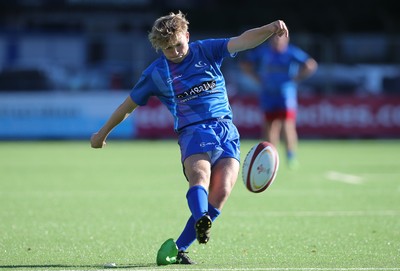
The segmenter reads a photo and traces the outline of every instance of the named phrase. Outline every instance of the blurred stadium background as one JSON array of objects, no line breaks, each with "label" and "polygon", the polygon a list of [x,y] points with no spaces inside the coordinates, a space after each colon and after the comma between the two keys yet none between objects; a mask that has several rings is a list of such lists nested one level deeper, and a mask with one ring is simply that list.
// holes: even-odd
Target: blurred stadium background
[{"label": "blurred stadium background", "polygon": [[[309,52],[319,63],[319,69],[313,77],[302,83],[299,94],[300,102],[298,126],[300,138],[400,138],[400,17],[394,1],[384,0],[346,0],[328,1],[314,0],[298,1],[286,0],[256,1],[169,0],[1,0],[0,5],[0,139],[88,139],[91,133],[97,130],[120,102],[125,98],[145,67],[157,56],[147,39],[147,34],[155,18],[173,11],[182,10],[190,20],[191,40],[212,37],[228,37],[240,34],[245,29],[262,25],[277,19],[285,20],[291,32],[291,41]],[[244,138],[257,138],[260,134],[260,114],[258,110],[256,94],[259,87],[238,71],[237,58],[225,62],[223,66],[226,77],[236,122]],[[138,110],[112,133],[111,137],[123,139],[173,137],[172,120],[167,111],[156,101],[151,101],[149,105]]]}]

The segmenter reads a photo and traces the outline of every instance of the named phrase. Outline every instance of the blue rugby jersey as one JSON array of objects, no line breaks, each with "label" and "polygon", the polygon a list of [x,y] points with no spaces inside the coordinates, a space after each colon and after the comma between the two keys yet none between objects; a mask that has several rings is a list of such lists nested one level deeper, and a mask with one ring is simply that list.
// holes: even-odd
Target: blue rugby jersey
[{"label": "blue rugby jersey", "polygon": [[309,57],[309,55],[299,48],[293,45],[289,44],[286,51],[281,53],[274,51],[268,43],[265,43],[247,52],[246,55],[247,59],[254,63],[262,84],[261,88],[262,90],[260,98],[261,108],[265,111],[273,111],[285,109],[297,109],[297,83],[292,80],[294,76],[298,73],[299,67],[307,61]]},{"label": "blue rugby jersey", "polygon": [[231,55],[226,47],[229,39],[208,39],[189,43],[189,52],[185,59],[179,63],[174,63],[166,59],[163,55],[153,62],[142,74],[139,80],[133,88],[130,94],[133,101],[137,104],[142,106],[146,104],[150,96],[156,96],[169,110],[174,118],[174,128],[176,132],[188,125],[210,119],[222,117],[232,119],[232,113],[227,94],[225,80],[221,71],[221,66],[224,58]]}]

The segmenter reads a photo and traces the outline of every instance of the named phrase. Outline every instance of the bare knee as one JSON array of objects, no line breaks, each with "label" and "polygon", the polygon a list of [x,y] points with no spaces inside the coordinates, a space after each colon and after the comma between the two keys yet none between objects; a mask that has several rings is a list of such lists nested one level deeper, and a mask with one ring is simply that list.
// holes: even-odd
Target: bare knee
[{"label": "bare knee", "polygon": [[211,170],[211,165],[207,154],[198,154],[188,157],[184,162],[184,167],[185,175],[189,182],[190,186],[203,185],[207,190],[210,182]]}]

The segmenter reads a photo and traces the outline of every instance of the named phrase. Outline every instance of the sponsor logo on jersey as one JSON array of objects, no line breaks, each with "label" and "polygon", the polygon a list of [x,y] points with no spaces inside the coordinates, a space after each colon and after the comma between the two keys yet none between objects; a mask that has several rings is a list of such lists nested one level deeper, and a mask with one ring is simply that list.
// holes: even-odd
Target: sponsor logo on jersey
[{"label": "sponsor logo on jersey", "polygon": [[207,66],[207,63],[204,62],[200,60],[199,62],[194,65],[196,68],[202,68]]},{"label": "sponsor logo on jersey", "polygon": [[172,78],[168,78],[167,81],[168,84],[170,84],[175,80],[180,78],[181,76],[182,78],[182,74],[179,75]]},{"label": "sponsor logo on jersey", "polygon": [[216,87],[216,81],[214,80],[210,80],[212,81],[207,81],[195,86],[190,89],[186,91],[176,95],[176,98],[180,100],[180,102],[185,102],[201,95],[209,94],[211,93],[210,91]]}]

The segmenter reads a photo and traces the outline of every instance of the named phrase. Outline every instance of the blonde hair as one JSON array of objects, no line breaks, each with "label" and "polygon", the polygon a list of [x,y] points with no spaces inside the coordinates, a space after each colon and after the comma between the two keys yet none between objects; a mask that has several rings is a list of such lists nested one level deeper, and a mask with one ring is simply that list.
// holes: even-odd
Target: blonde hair
[{"label": "blonde hair", "polygon": [[154,49],[157,51],[160,49],[164,49],[172,44],[176,43],[179,34],[187,32],[189,23],[184,14],[180,11],[176,14],[172,12],[168,15],[158,18],[154,23],[151,32],[147,35]]}]

